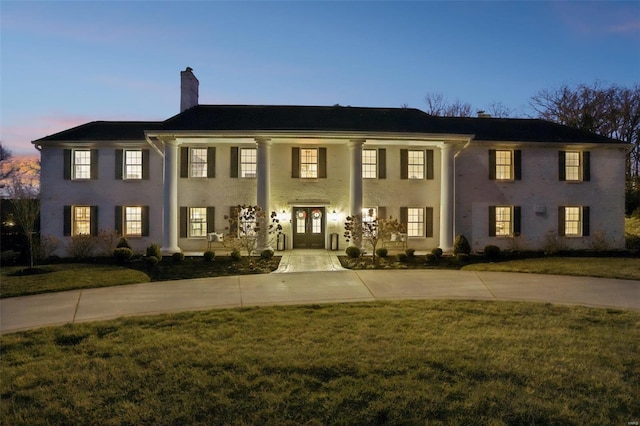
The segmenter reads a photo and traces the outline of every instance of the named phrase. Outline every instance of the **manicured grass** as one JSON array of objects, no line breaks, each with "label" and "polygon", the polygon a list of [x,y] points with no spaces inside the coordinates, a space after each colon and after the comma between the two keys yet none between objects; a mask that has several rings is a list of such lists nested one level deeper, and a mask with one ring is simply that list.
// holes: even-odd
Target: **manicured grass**
[{"label": "manicured grass", "polygon": [[0,423],[10,425],[80,424],[120,425],[301,424],[626,424],[640,419],[640,312],[525,303],[448,301],[408,301],[398,302],[235,309],[122,319],[108,322],[71,325],[0,336],[3,354],[0,363]]},{"label": "manicured grass", "polygon": [[1,281],[0,290],[0,297],[9,297],[86,288],[102,287],[147,282],[151,279],[144,272],[114,265],[70,263],[37,266],[38,274],[21,275],[21,271],[25,269],[24,267],[2,267],[0,274]]},{"label": "manicured grass", "polygon": [[544,257],[492,263],[477,263],[465,266],[461,269],[466,270],[485,271],[518,272],[599,277],[640,280],[640,258],[592,258],[570,257]]}]

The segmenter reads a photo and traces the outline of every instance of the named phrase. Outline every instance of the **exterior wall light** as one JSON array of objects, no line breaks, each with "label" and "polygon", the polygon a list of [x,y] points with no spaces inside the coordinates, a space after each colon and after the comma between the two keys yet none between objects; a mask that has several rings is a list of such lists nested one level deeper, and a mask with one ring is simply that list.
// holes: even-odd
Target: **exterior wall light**
[{"label": "exterior wall light", "polygon": [[336,222],[337,222],[338,218],[338,215],[335,209],[334,209],[331,214],[331,221]]}]

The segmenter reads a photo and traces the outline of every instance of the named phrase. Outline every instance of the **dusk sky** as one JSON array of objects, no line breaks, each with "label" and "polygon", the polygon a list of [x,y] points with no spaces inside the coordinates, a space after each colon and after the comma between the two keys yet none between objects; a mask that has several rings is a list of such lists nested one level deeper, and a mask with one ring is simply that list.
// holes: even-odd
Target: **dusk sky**
[{"label": "dusk sky", "polygon": [[598,81],[628,87],[640,82],[640,2],[425,2],[334,1],[330,2],[224,2],[204,1],[40,2],[0,1],[1,23],[1,129],[0,140],[17,155],[36,153],[31,141],[93,120],[164,120],[179,112],[180,71],[190,65],[200,82],[200,104],[349,105],[353,106],[426,108],[424,98],[427,93],[441,93],[447,100],[468,102],[478,111],[497,101],[513,110],[512,116],[531,117],[530,98],[541,90]]}]

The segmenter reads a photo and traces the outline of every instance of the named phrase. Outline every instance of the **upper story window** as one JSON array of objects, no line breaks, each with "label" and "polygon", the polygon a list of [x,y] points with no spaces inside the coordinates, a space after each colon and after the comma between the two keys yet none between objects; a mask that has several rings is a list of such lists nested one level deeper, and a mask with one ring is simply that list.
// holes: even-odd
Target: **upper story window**
[{"label": "upper story window", "polygon": [[378,177],[377,162],[377,155],[378,151],[375,149],[364,149],[362,152],[362,178],[369,179],[374,179]]},{"label": "upper story window", "polygon": [[190,177],[207,177],[207,148],[189,148],[190,172]]},{"label": "upper story window", "polygon": [[123,178],[129,180],[143,179],[143,155],[142,150],[124,150],[124,169]]},{"label": "upper story window", "polygon": [[91,179],[91,150],[73,150],[73,179]]},{"label": "upper story window", "polygon": [[559,151],[559,180],[577,182],[590,180],[590,151]]},{"label": "upper story window", "polygon": [[495,180],[512,181],[521,179],[521,150],[493,150],[493,149],[489,151],[489,180]]},{"label": "upper story window", "polygon": [[300,178],[318,178],[318,152],[317,148],[300,148]]},{"label": "upper story window", "polygon": [[252,178],[256,177],[257,169],[257,148],[240,148],[240,177],[247,178]]},{"label": "upper story window", "polygon": [[418,150],[408,150],[408,179],[424,179],[425,171],[424,151]]}]

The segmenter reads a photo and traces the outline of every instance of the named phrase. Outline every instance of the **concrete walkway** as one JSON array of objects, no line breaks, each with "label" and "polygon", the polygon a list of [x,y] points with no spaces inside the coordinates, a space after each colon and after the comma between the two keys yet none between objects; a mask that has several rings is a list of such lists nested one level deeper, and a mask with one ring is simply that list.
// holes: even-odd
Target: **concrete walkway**
[{"label": "concrete walkway", "polygon": [[412,299],[452,299],[522,301],[545,302],[559,304],[622,308],[640,310],[640,281],[529,274],[440,270],[377,270],[361,271],[339,270],[335,254],[323,251],[315,256],[323,259],[325,270],[316,270],[322,262],[309,260],[309,253],[299,259],[300,253],[285,251],[279,272],[290,271],[294,272],[157,282],[0,299],[0,332],[5,333],[45,326],[110,319],[126,316],[237,307],[318,303],[332,303]]}]

